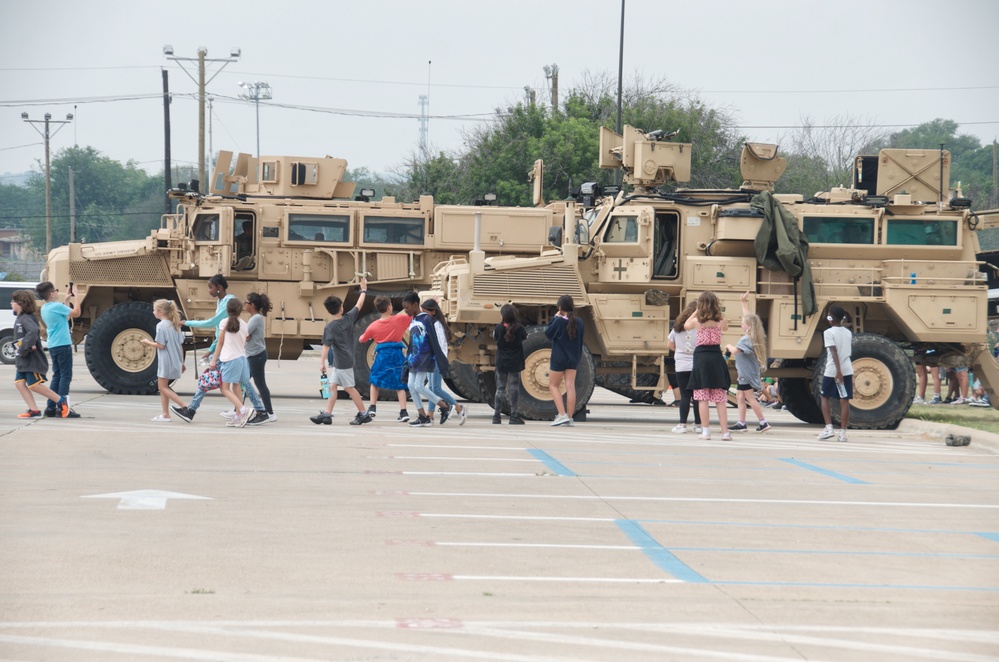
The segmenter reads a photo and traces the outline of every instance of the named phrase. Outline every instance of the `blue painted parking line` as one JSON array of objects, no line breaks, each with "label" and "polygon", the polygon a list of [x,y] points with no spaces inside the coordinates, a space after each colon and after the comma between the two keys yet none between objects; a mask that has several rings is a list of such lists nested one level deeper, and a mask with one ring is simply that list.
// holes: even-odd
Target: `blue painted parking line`
[{"label": "blue painted parking line", "polygon": [[549,454],[543,451],[536,449],[527,449],[531,455],[542,462],[546,467],[557,475],[562,476],[576,476],[577,474],[569,469]]},{"label": "blue painted parking line", "polygon": [[829,470],[804,462],[791,458],[777,458],[781,461],[839,480],[845,482],[853,484],[868,484],[868,482]]},{"label": "blue painted parking line", "polygon": [[991,541],[995,542],[999,542],[999,533],[993,532],[977,532],[976,536],[977,535]]},{"label": "blue painted parking line", "polygon": [[615,524],[658,567],[680,580],[692,583],[708,583],[707,579],[682,562],[667,549],[658,542],[637,522],[630,520],[615,520]]}]

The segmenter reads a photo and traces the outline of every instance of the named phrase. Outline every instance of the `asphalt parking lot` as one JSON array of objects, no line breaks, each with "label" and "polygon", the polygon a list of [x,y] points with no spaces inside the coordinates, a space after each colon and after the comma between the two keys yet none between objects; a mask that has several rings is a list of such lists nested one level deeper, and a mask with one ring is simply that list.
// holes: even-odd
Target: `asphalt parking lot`
[{"label": "asphalt parking lot", "polygon": [[[999,659],[999,455],[983,446],[950,447],[909,432],[852,432],[848,443],[815,440],[818,429],[773,412],[769,434],[741,433],[731,443],[672,434],[677,409],[628,404],[616,395],[598,390],[588,422],[569,427],[491,425],[488,405],[472,405],[467,424],[416,429],[394,422],[397,408],[385,401],[374,424],[350,428],[351,404],[339,401],[332,426],[315,426],[307,420],[320,406],[312,360],[267,364],[278,421],[247,429],[225,428],[222,397],[210,394],[193,422],[153,423],[159,398],[108,395],[88,376],[81,352],[77,355],[73,397],[81,420],[18,420],[24,405],[13,387],[13,366],[0,367],[0,394],[0,661],[222,660],[485,660],[982,661]],[[177,388],[188,399],[193,376]]]}]

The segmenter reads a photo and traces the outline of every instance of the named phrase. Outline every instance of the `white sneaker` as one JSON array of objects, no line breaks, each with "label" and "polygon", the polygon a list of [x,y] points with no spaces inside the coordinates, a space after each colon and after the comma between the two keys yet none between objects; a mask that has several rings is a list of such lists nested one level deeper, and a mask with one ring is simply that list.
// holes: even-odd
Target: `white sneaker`
[{"label": "white sneaker", "polygon": [[721,440],[726,441],[732,441],[733,439],[732,434],[727,432],[722,434]]},{"label": "white sneaker", "polygon": [[694,425],[693,430],[695,433],[699,434],[703,431],[703,427],[699,425]]},{"label": "white sneaker", "polygon": [[558,414],[551,424],[549,424],[553,427],[567,425],[571,423],[571,419],[567,415],[563,414]]},{"label": "white sneaker", "polygon": [[962,397],[958,397],[958,398],[949,404],[954,405],[963,405],[969,403],[967,402],[969,401]]},{"label": "white sneaker", "polygon": [[682,434],[687,432],[687,428],[685,424],[679,424],[672,428],[672,432]]},{"label": "white sneaker", "polygon": [[840,430],[837,441],[842,442],[846,442],[847,440],[847,434],[846,430]]},{"label": "white sneaker", "polygon": [[925,400],[922,398],[918,396],[916,396],[913,400],[912,404],[915,405],[920,405],[925,404]]},{"label": "white sneaker", "polygon": [[832,427],[825,427],[823,431],[818,434],[817,439],[822,440],[830,439],[834,437],[835,433]]},{"label": "white sneaker", "polygon": [[698,438],[701,440],[710,440],[710,434],[709,430],[704,429],[701,433]]},{"label": "white sneaker", "polygon": [[236,418],[237,414],[235,410],[229,410],[220,412],[220,416],[230,421]]},{"label": "white sneaker", "polygon": [[157,416],[152,418],[151,421],[154,422],[163,422],[170,423],[172,419],[168,417],[165,417],[161,415],[157,415]]},{"label": "white sneaker", "polygon": [[268,413],[268,418],[270,422],[278,421],[277,420],[277,415],[274,413]]}]

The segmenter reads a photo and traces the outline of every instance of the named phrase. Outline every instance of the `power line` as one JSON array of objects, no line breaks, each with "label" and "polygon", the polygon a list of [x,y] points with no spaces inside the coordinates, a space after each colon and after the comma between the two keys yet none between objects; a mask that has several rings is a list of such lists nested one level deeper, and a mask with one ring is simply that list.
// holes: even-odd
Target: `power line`
[{"label": "power line", "polygon": [[945,87],[909,88],[867,88],[812,90],[797,90],[793,89],[779,90],[694,90],[700,93],[709,94],[835,94],[852,93],[856,94],[867,93],[925,92],[932,91],[958,91],[999,89],[999,85],[991,86],[967,86]]},{"label": "power line", "polygon": [[[855,128],[902,128],[923,126],[926,122],[921,123],[899,124],[856,124],[834,125],[732,125],[736,129],[832,129]],[[954,121],[960,126],[999,124],[999,120],[987,121],[966,122]]]}]

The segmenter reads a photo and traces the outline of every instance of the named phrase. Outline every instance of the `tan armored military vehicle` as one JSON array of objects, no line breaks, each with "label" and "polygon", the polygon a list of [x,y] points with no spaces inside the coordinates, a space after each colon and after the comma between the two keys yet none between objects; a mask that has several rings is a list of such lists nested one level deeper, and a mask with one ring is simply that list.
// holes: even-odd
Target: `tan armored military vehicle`
[{"label": "tan armored military vehicle", "polygon": [[[410,290],[428,288],[434,266],[477,245],[493,256],[536,254],[548,243],[550,228],[565,224],[558,204],[547,208],[473,207],[435,205],[429,195],[412,204],[354,196],[354,184],[341,181],[348,163],[336,158],[251,157],[241,153],[232,167],[232,153],[221,152],[208,192],[186,187],[169,192],[180,203],[176,214],[163,216],[161,227],[142,240],[95,244],[73,243],[50,252],[45,277],[63,287],[71,282],[86,288],[82,315],[72,327],[75,343],[86,337],[85,354],[89,370],[99,384],[115,393],[141,394],[156,393],[155,352],[139,341],[155,334],[151,303],[160,297],[177,301],[186,319],[213,317],[216,303],[207,293],[207,279],[218,272],[227,277],[230,292],[241,297],[252,291],[266,292],[275,308],[266,321],[267,347],[271,358],[296,359],[306,346],[320,344],[325,321],[324,298],[336,294],[352,307],[360,276],[366,273],[369,283],[368,304],[357,324],[358,335],[376,315],[370,312],[374,295],[385,294],[397,299]],[[459,366],[452,376],[451,387],[464,397],[478,398],[478,381],[469,366]],[[367,392],[368,345],[358,349],[357,382],[362,394]],[[192,346],[207,346],[213,332],[199,329]],[[481,211],[481,224],[472,224],[474,210]]]},{"label": "tan armored military vehicle", "polygon": [[490,334],[503,304],[513,302],[528,325],[527,362],[520,399],[521,415],[550,420],[556,412],[546,383],[550,348],[543,332],[559,295],[570,294],[586,324],[586,348],[577,376],[578,411],[582,411],[599,379],[626,380],[632,389],[663,389],[670,325],[686,304],[708,289],[718,294],[732,323],[724,342],[735,343],[739,335],[740,295],[749,290],[751,307],[762,317],[768,334],[767,356],[781,360],[765,374],[780,378],[780,391],[790,412],[806,422],[822,422],[818,396],[825,356],[822,340],[827,308],[839,304],[853,316],[854,397],[850,423],[857,428],[890,428],[901,420],[914,398],[914,371],[906,349],[935,350],[927,355],[971,365],[990,393],[999,383],[999,368],[985,349],[987,285],[976,261],[978,216],[970,210],[970,202],[948,191],[949,153],[941,150],[891,150],[857,158],[854,188],[838,189],[805,200],[799,195],[770,194],[786,163],[771,145],[747,144],[742,157],[743,184],[739,190],[682,190],[666,195],[656,189],[667,182],[689,180],[692,145],[672,142],[659,131],[648,135],[626,126],[623,137],[604,128],[601,138],[600,165],[623,170],[634,192],[601,197],[594,186],[584,186],[580,221],[568,210],[561,239],[534,257],[488,256],[483,249],[441,265],[434,274],[434,287],[423,296],[436,296],[456,331],[455,359],[475,366],[487,396],[495,391],[493,376],[495,345]]}]

